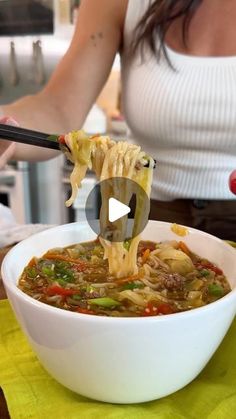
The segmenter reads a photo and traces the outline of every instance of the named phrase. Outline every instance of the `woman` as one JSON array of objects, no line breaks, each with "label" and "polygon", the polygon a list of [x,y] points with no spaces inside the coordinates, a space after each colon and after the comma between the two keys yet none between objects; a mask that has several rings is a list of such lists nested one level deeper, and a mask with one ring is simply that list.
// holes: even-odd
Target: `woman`
[{"label": "woman", "polygon": [[[236,33],[235,29],[236,5],[235,0],[226,0],[223,5],[221,0],[118,0],[100,0],[99,5],[93,0],[82,0],[75,34],[69,49],[44,90],[35,96],[29,96],[3,108],[4,113],[15,118],[22,126],[52,132],[62,133],[82,126],[88,112],[108,77],[116,53],[120,50],[122,58],[122,83],[124,111],[130,130],[130,138],[144,147],[158,162],[154,177],[152,207],[150,217],[190,225],[226,239],[236,239],[236,205],[235,198],[228,188],[228,177],[236,166]],[[24,160],[49,157],[48,151],[36,152],[31,148],[17,145],[13,157]]]}]

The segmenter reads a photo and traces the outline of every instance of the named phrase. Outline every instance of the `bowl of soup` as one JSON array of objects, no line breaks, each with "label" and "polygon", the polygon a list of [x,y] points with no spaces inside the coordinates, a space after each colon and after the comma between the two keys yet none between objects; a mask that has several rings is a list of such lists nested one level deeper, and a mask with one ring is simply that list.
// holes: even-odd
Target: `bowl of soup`
[{"label": "bowl of soup", "polygon": [[139,403],[158,399],[179,390],[189,383],[200,373],[221,343],[236,313],[236,263],[235,250],[218,238],[188,227],[185,236],[179,237],[180,231],[173,229],[171,224],[150,220],[141,236],[138,257],[139,274],[135,277],[114,279],[107,274],[107,268],[96,236],[86,221],[56,227],[34,235],[16,245],[5,257],[2,267],[3,282],[14,313],[33,350],[44,367],[57,381],[77,393],[96,400],[113,403]]}]

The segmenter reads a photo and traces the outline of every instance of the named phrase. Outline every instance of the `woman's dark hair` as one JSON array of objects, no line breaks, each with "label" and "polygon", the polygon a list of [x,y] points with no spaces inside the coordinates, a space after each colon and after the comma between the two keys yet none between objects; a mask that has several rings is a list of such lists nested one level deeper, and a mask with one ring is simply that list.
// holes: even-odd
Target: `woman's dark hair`
[{"label": "woman's dark hair", "polygon": [[[187,37],[189,25],[190,22],[194,13],[203,0],[156,0],[150,6],[135,28],[134,40],[131,46],[131,50],[134,54],[140,46],[143,52],[143,47],[147,45],[149,46],[151,51],[159,58],[162,51],[169,63],[164,41],[166,33],[169,27],[174,20],[183,16],[182,33],[183,41],[186,46],[187,42]],[[159,38],[159,42],[155,42],[157,38]]]}]

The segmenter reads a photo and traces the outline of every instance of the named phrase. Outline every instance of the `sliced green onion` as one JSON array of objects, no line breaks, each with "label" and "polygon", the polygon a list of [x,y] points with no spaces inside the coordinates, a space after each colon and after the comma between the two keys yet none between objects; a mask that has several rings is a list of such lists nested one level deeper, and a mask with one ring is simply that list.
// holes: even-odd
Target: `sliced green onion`
[{"label": "sliced green onion", "polygon": [[58,279],[60,279],[66,282],[74,282],[75,279],[73,271],[70,269],[69,268],[70,265],[66,264],[63,262],[56,262],[55,264],[55,268],[54,273],[55,271],[55,277]]},{"label": "sliced green onion", "polygon": [[60,278],[54,278],[56,277],[52,278],[52,279],[60,284],[60,285],[65,286],[67,283],[68,282]]},{"label": "sliced green onion", "polygon": [[87,300],[87,302],[91,305],[96,305],[109,308],[117,306],[121,304],[121,303],[109,297],[102,297],[100,298],[96,298]]},{"label": "sliced green onion", "polygon": [[48,140],[56,142],[58,141],[58,137],[60,136],[57,135],[50,135],[47,137],[47,141]]},{"label": "sliced green onion", "polygon": [[41,270],[44,275],[48,277],[50,277],[54,276],[54,266],[52,263],[51,265],[43,266],[42,266]]},{"label": "sliced green onion", "polygon": [[37,269],[34,267],[27,267],[25,270],[28,277],[33,279],[37,277],[38,273]]}]

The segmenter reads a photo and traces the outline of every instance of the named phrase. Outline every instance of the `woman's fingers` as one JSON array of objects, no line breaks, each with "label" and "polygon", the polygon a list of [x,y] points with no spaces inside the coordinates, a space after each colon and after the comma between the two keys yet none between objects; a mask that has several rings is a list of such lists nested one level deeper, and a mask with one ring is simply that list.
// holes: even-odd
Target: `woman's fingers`
[{"label": "woman's fingers", "polygon": [[13,156],[15,149],[15,143],[10,143],[10,144],[7,148],[5,147],[0,143],[0,169],[2,169],[11,158]]},{"label": "woman's fingers", "polygon": [[13,126],[19,126],[19,125],[13,118],[8,116],[3,116],[5,117],[0,118],[0,123]]},{"label": "woman's fingers", "polygon": [[[12,156],[14,153],[15,147],[15,143],[9,142],[11,141],[0,140],[0,169],[2,169],[7,162]],[[13,118],[6,116],[0,119],[0,123],[13,126],[19,126],[19,125]]]}]

